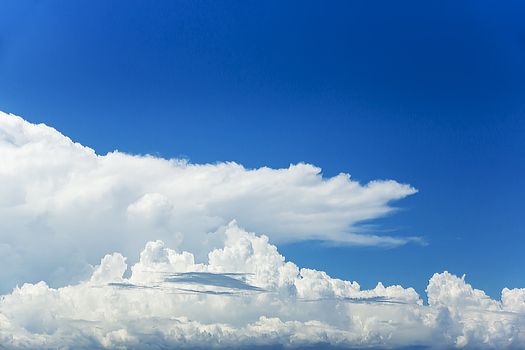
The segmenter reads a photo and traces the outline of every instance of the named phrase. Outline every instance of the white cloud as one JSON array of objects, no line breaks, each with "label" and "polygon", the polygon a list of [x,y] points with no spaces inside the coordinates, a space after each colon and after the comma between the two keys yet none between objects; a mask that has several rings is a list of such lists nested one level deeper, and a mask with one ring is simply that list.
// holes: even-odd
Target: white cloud
[{"label": "white cloud", "polygon": [[[324,180],[317,167],[305,164],[294,165],[287,169],[246,169],[235,163],[197,165],[147,156],[133,156],[116,152],[100,156],[44,125],[34,125],[14,116],[0,114],[0,280],[5,291],[17,282],[28,281],[0,298],[0,347],[20,349],[65,348],[83,349],[104,348],[130,348],[137,349],[277,346],[286,347],[316,346],[382,348],[428,347],[433,348],[525,348],[525,289],[503,289],[501,300],[494,300],[456,276],[446,272],[433,275],[427,287],[427,303],[411,288],[379,284],[372,290],[362,290],[357,282],[334,279],[324,272],[299,267],[280,255],[274,243],[310,239],[318,239],[347,244],[398,245],[418,238],[369,235],[358,230],[361,221],[379,217],[391,211],[390,202],[415,193],[414,188],[392,181],[374,181],[363,186],[345,174]],[[101,263],[93,268],[86,264],[97,260]],[[58,283],[64,287],[49,287]]]},{"label": "white cloud", "polygon": [[79,276],[87,277],[90,273],[89,263],[93,264],[108,250],[121,252],[133,262],[137,260],[136,253],[148,241],[160,239],[170,246],[195,252],[196,259],[202,261],[211,249],[222,245],[224,237],[217,233],[218,228],[234,219],[247,229],[266,234],[275,243],[316,239],[345,244],[396,246],[412,241],[421,241],[417,237],[373,235],[360,230],[359,222],[383,216],[393,210],[389,203],[415,193],[411,186],[393,181],[375,181],[362,185],[345,174],[323,179],[320,168],[307,164],[297,164],[285,169],[260,168],[247,169],[237,163],[192,164],[176,159],[169,160],[148,156],[136,156],[115,152],[102,156],[44,125],[31,124],[19,117],[0,112],[0,243],[0,264],[5,267],[0,272],[0,290],[4,290],[24,281],[36,281],[42,278],[54,285],[78,281]]},{"label": "white cloud", "polygon": [[525,289],[502,290],[502,301],[492,300],[481,291],[474,289],[462,279],[448,273],[436,274],[429,281],[427,306],[412,288],[377,285],[373,290],[361,290],[358,283],[330,278],[325,272],[299,268],[284,259],[266,237],[247,232],[233,222],[221,229],[226,237],[224,247],[211,250],[207,263],[195,263],[192,253],[172,250],[161,241],[148,242],[128,278],[123,276],[127,266],[125,258],[117,253],[105,256],[87,281],[56,289],[48,287],[45,283],[25,284],[0,299],[0,343],[9,348],[130,348],[151,349],[166,348],[282,346],[315,346],[401,348],[415,346],[438,348],[523,348],[525,344]]}]

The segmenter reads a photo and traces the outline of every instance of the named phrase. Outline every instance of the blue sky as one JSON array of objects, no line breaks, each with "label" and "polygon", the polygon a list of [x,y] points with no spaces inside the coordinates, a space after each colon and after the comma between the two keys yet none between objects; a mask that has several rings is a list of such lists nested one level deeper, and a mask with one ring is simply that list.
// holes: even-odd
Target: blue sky
[{"label": "blue sky", "polygon": [[81,1],[5,1],[0,6],[0,109],[55,127],[67,136],[104,154],[114,149],[134,153],[186,158],[196,163],[234,160],[248,167],[287,167],[290,163],[307,162],[322,167],[326,177],[347,171],[356,180],[391,179],[415,186],[420,192],[395,204],[402,209],[393,216],[372,222],[378,231],[392,235],[425,237],[429,245],[410,244],[393,249],[331,246],[312,241],[279,246],[281,253],[299,265],[322,269],[336,277],[355,280],[369,288],[378,281],[415,287],[421,293],[433,272],[447,270],[460,275],[466,273],[471,283],[497,297],[503,287],[524,287],[523,259],[525,240],[522,227],[525,165],[525,6],[517,2],[347,2],[209,1],[103,2]]}]

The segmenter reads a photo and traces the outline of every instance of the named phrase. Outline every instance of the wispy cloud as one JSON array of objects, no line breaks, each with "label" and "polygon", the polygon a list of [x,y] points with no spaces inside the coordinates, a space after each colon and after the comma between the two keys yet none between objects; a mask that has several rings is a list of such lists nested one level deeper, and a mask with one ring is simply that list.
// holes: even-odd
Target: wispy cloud
[{"label": "wispy cloud", "polygon": [[192,251],[201,261],[210,250],[223,244],[224,236],[218,229],[234,219],[247,229],[266,234],[273,243],[309,240],[319,240],[336,244],[368,245],[392,247],[412,242],[420,243],[420,239],[411,235],[390,236],[361,230],[358,226],[363,221],[381,217],[395,210],[390,203],[415,193],[414,187],[391,180],[373,181],[363,185],[346,174],[324,179],[319,168],[309,164],[296,164],[284,169],[261,168],[247,169],[237,163],[191,164],[184,160],[129,155],[117,151],[99,156],[91,149],[74,142],[49,126],[32,124],[19,117],[0,113],[0,239],[2,243],[0,261],[5,268],[0,271],[1,290],[25,281],[43,278],[56,285],[78,280],[78,276],[87,276],[90,271],[87,263],[93,263],[108,250],[121,252],[133,259],[146,241],[160,239],[174,247]]}]

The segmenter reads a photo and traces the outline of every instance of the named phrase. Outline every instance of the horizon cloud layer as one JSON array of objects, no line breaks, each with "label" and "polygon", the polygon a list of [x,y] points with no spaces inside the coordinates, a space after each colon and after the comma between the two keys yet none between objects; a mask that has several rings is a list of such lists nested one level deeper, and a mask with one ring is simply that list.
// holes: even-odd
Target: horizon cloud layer
[{"label": "horizon cloud layer", "polygon": [[362,290],[358,283],[332,278],[323,272],[299,267],[283,258],[266,237],[245,231],[234,221],[220,229],[226,238],[224,246],[208,252],[208,263],[196,263],[193,254],[170,249],[160,240],[148,242],[141,253],[139,261],[131,267],[131,276],[125,277],[128,266],[125,257],[119,253],[107,254],[95,268],[90,278],[80,283],[59,288],[51,288],[44,282],[22,285],[0,299],[0,342],[4,347],[17,349],[68,348],[80,349],[107,348],[155,349],[164,348],[289,348],[309,347],[338,348],[418,348],[519,349],[525,347],[525,289],[503,289],[500,301],[491,299],[483,291],[472,288],[465,280],[446,272],[433,274],[427,286],[428,305],[424,303],[414,289],[379,284],[372,290]]}]

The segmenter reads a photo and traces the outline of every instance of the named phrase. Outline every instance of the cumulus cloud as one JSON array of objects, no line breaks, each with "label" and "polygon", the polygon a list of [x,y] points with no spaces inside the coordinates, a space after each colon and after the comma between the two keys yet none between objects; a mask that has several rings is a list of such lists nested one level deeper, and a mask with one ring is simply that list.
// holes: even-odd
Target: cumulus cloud
[{"label": "cumulus cloud", "polygon": [[421,242],[418,237],[377,235],[366,232],[359,226],[360,222],[384,216],[394,210],[390,203],[417,192],[413,187],[390,180],[374,181],[364,184],[352,180],[347,173],[324,179],[319,168],[309,164],[296,164],[284,169],[261,168],[249,169],[232,162],[212,164],[192,164],[182,160],[130,155],[115,151],[104,155],[98,155],[91,149],[74,142],[54,129],[42,124],[36,125],[15,116],[0,112],[0,253],[0,263],[4,268],[0,270],[0,290],[6,291],[17,283],[44,279],[55,286],[75,282],[90,275],[91,269],[88,263],[94,264],[107,250],[120,252],[135,262],[137,253],[146,242],[160,239],[171,247],[194,252],[196,260],[203,261],[211,249],[221,246],[225,239],[218,229],[234,220],[247,229],[266,234],[273,243],[309,240],[321,240],[344,244],[395,246],[412,241]]},{"label": "cumulus cloud", "polygon": [[363,186],[345,174],[326,179],[313,165],[297,164],[285,169],[247,169],[234,163],[196,165],[179,160],[168,160],[147,156],[134,156],[116,152],[101,156],[46,126],[29,123],[18,117],[0,113],[0,278],[5,294],[0,297],[0,348],[27,349],[69,348],[74,349],[246,348],[319,347],[350,348],[517,348],[525,348],[525,289],[502,289],[501,300],[494,300],[459,277],[446,272],[434,274],[429,281],[425,300],[412,288],[379,284],[373,289],[363,290],[357,282],[331,278],[327,273],[298,266],[281,255],[274,243],[315,239],[339,243],[394,246],[420,240],[416,237],[394,237],[369,234],[359,230],[359,223],[392,212],[391,202],[415,193],[412,187],[392,181],[373,181]]},{"label": "cumulus cloud", "polygon": [[120,253],[105,255],[90,277],[82,283],[54,289],[43,282],[22,285],[0,299],[0,342],[7,348],[135,348],[139,349],[252,347],[257,346],[364,348],[523,348],[525,344],[525,289],[503,289],[501,301],[493,300],[458,277],[446,272],[433,275],[427,287],[428,304],[411,288],[378,285],[372,290],[362,290],[357,282],[335,279],[320,271],[301,268],[283,258],[267,237],[248,232],[233,222],[222,228],[226,239],[223,247],[211,250],[206,263],[196,263],[192,253],[173,250],[160,240],[148,242],[140,255],[140,260],[131,267],[131,275],[125,278],[126,260]]}]

